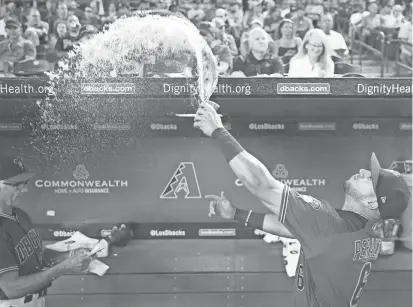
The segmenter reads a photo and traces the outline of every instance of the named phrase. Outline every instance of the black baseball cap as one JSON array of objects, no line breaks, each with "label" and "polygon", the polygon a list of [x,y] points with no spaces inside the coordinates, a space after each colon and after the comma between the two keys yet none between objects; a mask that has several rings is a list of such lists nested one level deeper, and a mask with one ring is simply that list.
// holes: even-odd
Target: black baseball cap
[{"label": "black baseball cap", "polygon": [[28,171],[18,158],[11,156],[2,156],[0,159],[0,181],[11,183],[19,183],[27,181],[32,178],[35,174]]},{"label": "black baseball cap", "polygon": [[378,207],[382,219],[399,219],[408,206],[410,199],[411,193],[404,179],[399,172],[392,170],[382,168],[374,152],[371,157],[370,168],[374,189],[377,197]]}]

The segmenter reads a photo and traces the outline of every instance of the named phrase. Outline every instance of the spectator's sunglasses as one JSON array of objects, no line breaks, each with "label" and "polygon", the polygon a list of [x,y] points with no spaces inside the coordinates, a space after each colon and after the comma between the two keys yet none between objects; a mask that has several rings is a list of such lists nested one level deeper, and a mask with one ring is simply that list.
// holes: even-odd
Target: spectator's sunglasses
[{"label": "spectator's sunglasses", "polygon": [[14,183],[4,181],[0,181],[0,183],[4,184],[5,185],[13,187],[19,189],[21,189],[27,186],[29,181],[30,180],[27,180],[25,181]]}]

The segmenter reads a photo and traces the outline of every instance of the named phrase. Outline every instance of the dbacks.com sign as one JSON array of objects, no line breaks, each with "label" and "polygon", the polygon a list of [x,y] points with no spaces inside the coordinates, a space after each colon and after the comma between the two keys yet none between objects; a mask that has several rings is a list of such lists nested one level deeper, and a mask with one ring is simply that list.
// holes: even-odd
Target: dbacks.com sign
[{"label": "dbacks.com sign", "polygon": [[76,169],[73,172],[73,179],[69,180],[36,180],[34,185],[38,188],[53,188],[56,194],[109,194],[111,188],[119,188],[128,187],[128,180],[88,180],[90,175],[88,170],[86,169],[85,165],[77,165]]},{"label": "dbacks.com sign", "polygon": [[[277,164],[275,168],[272,172],[273,177],[292,188],[298,192],[303,193],[307,193],[307,188],[312,187],[326,187],[326,178],[300,178],[302,177],[294,178],[289,178],[289,173],[284,164]],[[240,187],[244,185],[238,178],[235,182],[235,185]]]}]

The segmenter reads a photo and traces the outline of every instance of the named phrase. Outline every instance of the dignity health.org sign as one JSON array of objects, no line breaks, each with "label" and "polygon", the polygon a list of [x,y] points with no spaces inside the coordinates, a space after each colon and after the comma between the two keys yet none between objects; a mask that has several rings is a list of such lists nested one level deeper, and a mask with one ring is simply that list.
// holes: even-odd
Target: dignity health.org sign
[{"label": "dignity health.org sign", "polygon": [[110,194],[111,189],[118,188],[123,188],[128,187],[128,180],[123,180],[119,179],[111,180],[107,179],[101,180],[90,180],[89,178],[90,174],[85,165],[81,164],[76,166],[76,167],[73,171],[71,179],[63,180],[36,180],[34,183],[37,188],[41,188],[54,189],[54,194]]}]

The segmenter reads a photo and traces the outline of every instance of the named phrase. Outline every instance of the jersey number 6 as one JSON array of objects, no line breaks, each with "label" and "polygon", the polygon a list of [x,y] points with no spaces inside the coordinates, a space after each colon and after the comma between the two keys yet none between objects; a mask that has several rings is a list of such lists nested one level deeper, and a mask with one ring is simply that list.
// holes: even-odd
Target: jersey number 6
[{"label": "jersey number 6", "polygon": [[350,303],[350,307],[356,307],[359,302],[361,296],[364,288],[366,286],[368,277],[370,275],[371,269],[371,262],[366,262],[363,266],[360,273],[358,281],[352,296]]}]

